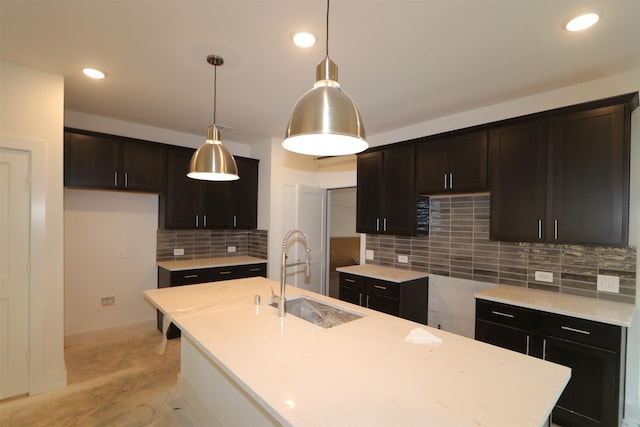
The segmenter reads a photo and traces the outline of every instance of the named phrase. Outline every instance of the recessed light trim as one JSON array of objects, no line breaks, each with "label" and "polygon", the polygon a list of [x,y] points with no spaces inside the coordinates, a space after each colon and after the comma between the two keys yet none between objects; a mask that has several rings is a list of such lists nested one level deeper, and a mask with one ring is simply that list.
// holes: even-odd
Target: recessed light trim
[{"label": "recessed light trim", "polygon": [[572,19],[567,22],[564,27],[566,30],[572,32],[581,31],[591,27],[597,23],[599,19],[599,15],[596,13],[586,13],[588,14],[583,14]]},{"label": "recessed light trim", "polygon": [[300,32],[293,35],[292,39],[295,45],[302,48],[307,48],[313,46],[317,40],[313,34],[306,32]]},{"label": "recessed light trim", "polygon": [[91,68],[83,68],[83,73],[87,76],[94,79],[104,79],[106,75],[105,74],[105,73],[97,69]]}]

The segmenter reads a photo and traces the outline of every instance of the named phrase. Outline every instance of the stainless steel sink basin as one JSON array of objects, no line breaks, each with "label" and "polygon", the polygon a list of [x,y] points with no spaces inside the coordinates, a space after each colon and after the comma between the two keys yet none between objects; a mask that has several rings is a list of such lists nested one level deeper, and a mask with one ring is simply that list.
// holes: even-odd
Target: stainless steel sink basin
[{"label": "stainless steel sink basin", "polygon": [[[329,328],[361,318],[363,315],[353,312],[344,309],[327,303],[323,301],[316,300],[308,297],[298,296],[287,300],[285,304],[285,309],[287,314],[296,316],[302,319],[324,328]],[[270,305],[275,307],[278,305],[272,302]]]}]

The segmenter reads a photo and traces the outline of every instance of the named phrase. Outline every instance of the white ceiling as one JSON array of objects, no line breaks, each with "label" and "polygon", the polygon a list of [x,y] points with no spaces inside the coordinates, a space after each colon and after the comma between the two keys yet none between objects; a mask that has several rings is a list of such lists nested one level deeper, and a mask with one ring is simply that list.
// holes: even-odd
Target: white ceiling
[{"label": "white ceiling", "polygon": [[[65,78],[65,109],[72,110],[204,136],[213,116],[213,67],[205,61],[208,54],[224,56],[225,64],[218,69],[217,123],[234,128],[223,131],[223,140],[251,144],[283,136],[292,106],[315,82],[315,67],[324,57],[326,1],[322,0],[130,1],[0,0],[0,58],[5,61],[61,75]],[[332,0],[330,13],[329,54],[339,67],[339,82],[360,107],[367,133],[371,135],[447,115],[601,77],[640,68],[640,0],[534,0],[472,1]],[[575,14],[593,9],[602,15],[598,25],[585,33],[568,33],[561,28],[562,23]],[[300,29],[315,33],[319,42],[307,51],[294,46],[289,38]],[[81,69],[88,66],[104,69],[109,78],[96,82],[83,77]]]}]

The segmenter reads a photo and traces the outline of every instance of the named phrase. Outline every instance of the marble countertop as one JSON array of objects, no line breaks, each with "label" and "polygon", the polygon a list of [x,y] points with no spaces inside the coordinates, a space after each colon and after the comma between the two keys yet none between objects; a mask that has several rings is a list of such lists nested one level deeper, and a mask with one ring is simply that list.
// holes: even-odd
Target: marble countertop
[{"label": "marble countertop", "polygon": [[634,305],[591,298],[570,295],[506,285],[502,285],[484,290],[475,294],[477,298],[564,315],[620,326],[628,327],[631,323],[635,308]]},{"label": "marble countertop", "polygon": [[[284,424],[322,426],[351,425],[373,425],[494,426],[538,426],[545,422],[570,377],[570,370],[565,367],[365,308],[290,286],[286,288],[287,298],[304,294],[361,313],[365,317],[328,329],[323,329],[290,314],[283,318],[278,317],[276,308],[267,305],[271,298],[271,287],[278,289],[277,281],[258,277],[145,291],[145,297],[173,321],[204,354],[268,412]],[[421,328],[442,339],[442,343],[428,344],[409,343],[404,338],[415,328]],[[262,305],[254,305],[254,295],[261,295]]]},{"label": "marble countertop", "polygon": [[400,283],[417,279],[429,277],[427,273],[381,266],[370,264],[365,264],[361,265],[348,266],[336,268],[337,271],[377,279],[398,283]]},{"label": "marble countertop", "polygon": [[177,271],[195,269],[206,268],[223,267],[237,265],[241,265],[261,263],[267,263],[267,260],[249,256],[235,256],[231,257],[221,257],[201,259],[169,261],[165,261],[157,262],[157,266],[170,271]]}]

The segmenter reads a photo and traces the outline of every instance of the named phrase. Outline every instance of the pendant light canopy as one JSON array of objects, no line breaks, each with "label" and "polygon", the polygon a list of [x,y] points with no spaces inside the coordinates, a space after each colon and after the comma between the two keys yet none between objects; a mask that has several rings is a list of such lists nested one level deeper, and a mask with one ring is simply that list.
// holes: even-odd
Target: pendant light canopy
[{"label": "pendant light canopy", "polygon": [[188,177],[193,179],[215,181],[230,181],[239,179],[238,170],[235,160],[222,144],[220,136],[220,132],[216,124],[216,101],[217,67],[224,63],[223,57],[215,55],[208,55],[207,62],[214,66],[214,102],[213,123],[208,130],[207,140],[193,155],[190,162]]},{"label": "pendant light canopy", "polygon": [[290,116],[285,138],[282,144],[285,149],[302,154],[322,156],[332,156],[358,153],[368,148],[363,122],[359,111],[356,105],[349,95],[342,90],[337,80],[338,76],[338,66],[329,58],[328,50],[329,1],[327,0],[326,33],[326,54],[324,60],[316,67],[316,82],[313,88],[306,93],[299,99]]}]

